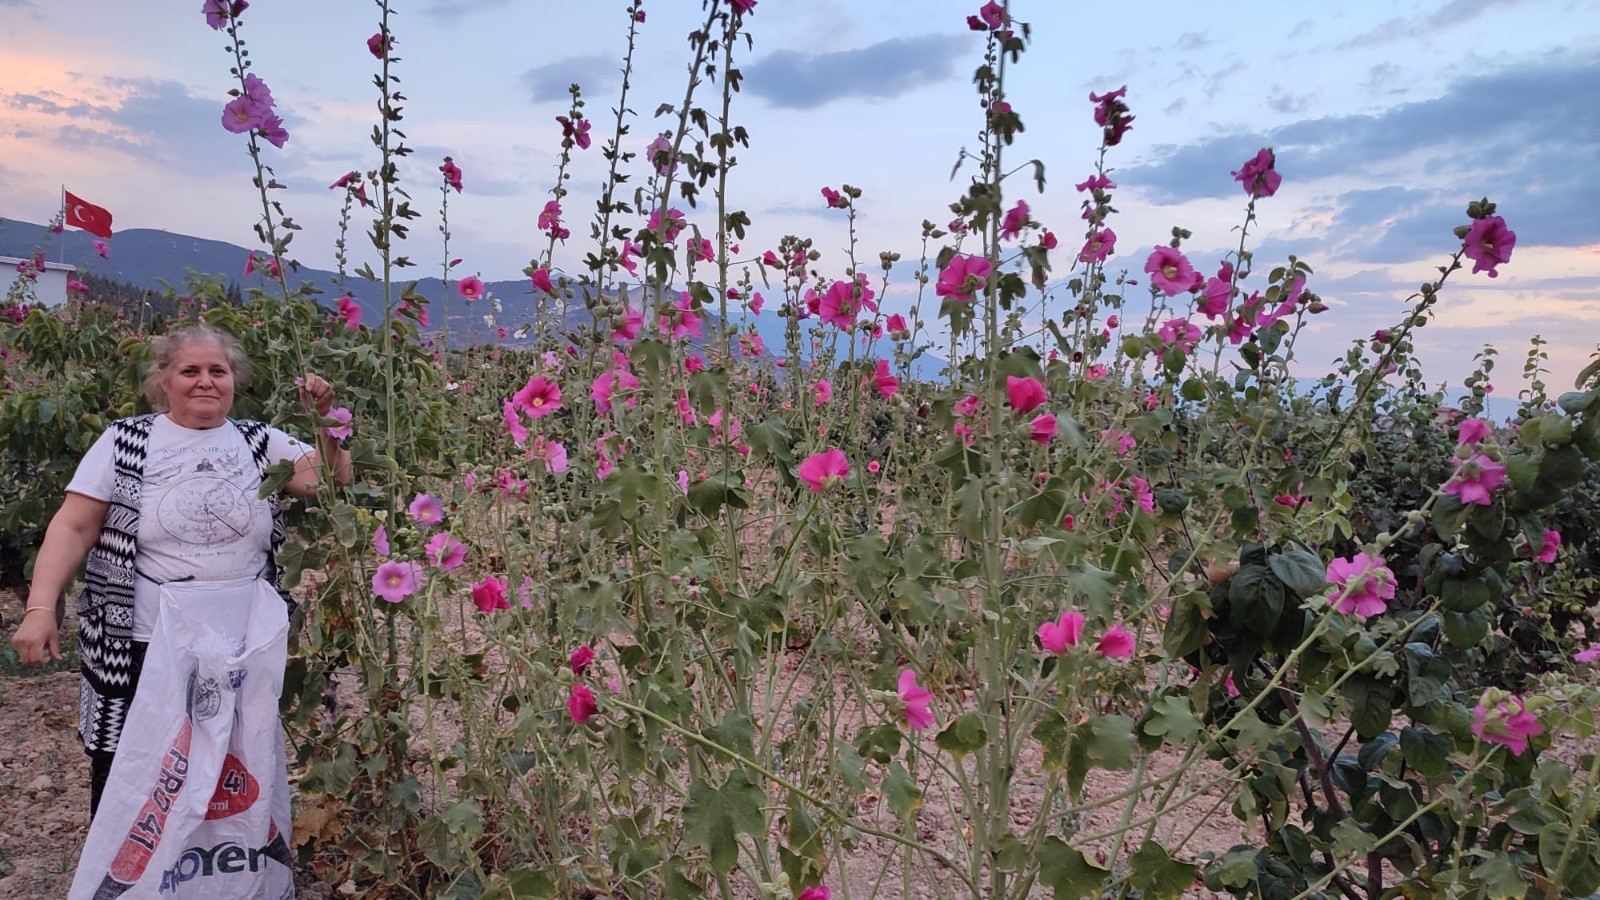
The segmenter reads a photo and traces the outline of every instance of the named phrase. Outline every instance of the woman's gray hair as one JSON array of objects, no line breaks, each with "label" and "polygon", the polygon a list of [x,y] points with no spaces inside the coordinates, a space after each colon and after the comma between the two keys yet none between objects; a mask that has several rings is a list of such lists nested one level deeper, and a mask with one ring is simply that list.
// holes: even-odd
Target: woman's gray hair
[{"label": "woman's gray hair", "polygon": [[211,343],[220,349],[227,360],[237,389],[248,387],[252,373],[251,362],[239,341],[232,335],[203,323],[158,336],[152,341],[153,361],[143,383],[145,396],[155,411],[167,410],[166,382],[174,361],[182,351],[196,344]]}]

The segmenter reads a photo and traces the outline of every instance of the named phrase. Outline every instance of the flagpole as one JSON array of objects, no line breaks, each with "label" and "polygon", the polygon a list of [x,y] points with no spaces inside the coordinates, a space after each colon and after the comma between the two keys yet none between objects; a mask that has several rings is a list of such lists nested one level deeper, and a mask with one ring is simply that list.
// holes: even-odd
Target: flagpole
[{"label": "flagpole", "polygon": [[60,187],[61,191],[60,205],[57,213],[62,216],[62,224],[63,230],[61,234],[62,239],[58,245],[58,262],[64,263],[64,252],[65,238],[64,234],[65,226],[66,199],[65,198],[66,192],[63,182]]}]

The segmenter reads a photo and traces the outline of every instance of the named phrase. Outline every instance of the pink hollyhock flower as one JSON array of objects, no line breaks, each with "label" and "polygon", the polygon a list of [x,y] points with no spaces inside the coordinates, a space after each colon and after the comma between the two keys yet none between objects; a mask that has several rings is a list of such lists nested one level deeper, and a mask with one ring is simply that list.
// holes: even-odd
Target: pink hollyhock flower
[{"label": "pink hollyhock flower", "polygon": [[385,59],[392,50],[395,40],[392,35],[386,38],[381,31],[374,34],[367,39],[366,46],[373,57],[380,60]]},{"label": "pink hollyhock flower", "polygon": [[326,434],[342,442],[352,436],[353,430],[349,424],[353,418],[353,414],[348,408],[338,407],[329,410],[328,417],[338,421],[339,425],[325,427]]},{"label": "pink hollyhock flower", "polygon": [[489,613],[498,610],[511,608],[506,591],[507,583],[491,575],[487,575],[471,589],[472,599],[480,612]]},{"label": "pink hollyhock flower", "polygon": [[556,383],[541,376],[532,376],[524,386],[513,395],[512,402],[531,418],[536,419],[561,409],[561,390]]},{"label": "pink hollyhock flower", "polygon": [[386,557],[390,554],[391,549],[385,526],[379,525],[375,531],[373,537],[373,548],[378,555]]},{"label": "pink hollyhock flower", "polygon": [[747,304],[751,314],[756,315],[760,314],[764,304],[764,298],[760,292],[754,292],[752,298]]},{"label": "pink hollyhock flower", "polygon": [[1600,658],[1600,644],[1595,644],[1583,650],[1579,651],[1573,655],[1574,661],[1583,664],[1589,664]]},{"label": "pink hollyhock flower", "polygon": [[991,0],[980,8],[977,15],[968,17],[967,21],[970,29],[976,31],[992,31],[1000,29],[1005,23],[1005,11],[1003,5],[995,0]]},{"label": "pink hollyhock flower", "polygon": [[972,302],[975,291],[985,288],[991,273],[990,261],[984,256],[958,254],[952,258],[940,274],[936,287],[936,295],[956,301],[965,302]]},{"label": "pink hollyhock flower", "polygon": [[1158,332],[1164,350],[1175,348],[1186,354],[1190,353],[1201,338],[1202,333],[1200,329],[1183,318],[1170,320],[1161,326]]},{"label": "pink hollyhock flower", "polygon": [[417,591],[421,583],[421,566],[413,561],[390,560],[380,564],[375,571],[372,581],[372,590],[378,596],[391,603],[401,602],[404,598]]},{"label": "pink hollyhock flower", "polygon": [[969,395],[957,401],[953,405],[953,411],[956,416],[969,417],[975,414],[979,409],[981,405],[980,399],[974,395]]},{"label": "pink hollyhock flower", "polygon": [[703,359],[697,354],[691,354],[685,361],[685,371],[689,374],[695,374],[705,370],[706,367]]},{"label": "pink hollyhock flower", "polygon": [[530,277],[531,285],[536,289],[551,295],[555,294],[555,288],[552,282],[549,269],[545,267],[540,267],[534,271]]},{"label": "pink hollyhock flower", "polygon": [[655,168],[658,174],[665,175],[675,166],[675,161],[672,156],[672,144],[669,133],[662,132],[645,147],[645,157]]},{"label": "pink hollyhock flower", "polygon": [[627,404],[630,408],[637,405],[637,398],[631,395],[640,386],[637,378],[629,369],[618,369],[602,373],[592,382],[590,395],[598,411],[604,415],[612,412],[612,398],[615,391],[622,390],[627,397]]},{"label": "pink hollyhock flower", "polygon": [[818,885],[805,888],[799,894],[795,900],[831,900],[831,889],[825,885]]},{"label": "pink hollyhock flower", "polygon": [[843,483],[849,471],[849,463],[844,453],[839,449],[830,447],[824,451],[810,456],[799,465],[797,473],[798,477],[808,485],[813,493],[819,493]]},{"label": "pink hollyhock flower", "polygon": [[669,314],[660,316],[659,327],[662,332],[674,339],[687,337],[698,338],[702,336],[702,318],[694,312],[692,297],[688,292],[682,292]]},{"label": "pink hollyhock flower", "polygon": [[1030,439],[1035,442],[1043,444],[1049,443],[1056,436],[1058,426],[1057,419],[1053,414],[1044,413],[1035,417],[1030,424]]},{"label": "pink hollyhock flower", "polygon": [[1150,274],[1152,283],[1168,297],[1189,291],[1196,274],[1186,257],[1177,248],[1165,247],[1157,247],[1148,258],[1143,270]]},{"label": "pink hollyhock flower", "polygon": [[458,281],[458,295],[470,301],[474,301],[482,297],[485,291],[483,283],[480,278],[473,276],[468,276]]},{"label": "pink hollyhock flower", "polygon": [[751,12],[757,4],[757,0],[730,0],[730,5],[736,17]]},{"label": "pink hollyhock flower", "polygon": [[646,11],[641,8],[634,13],[634,21],[638,23],[644,23],[646,20]]},{"label": "pink hollyhock flower", "polygon": [[1014,376],[1007,376],[1006,389],[1009,404],[1017,415],[1022,415],[1032,411],[1047,401],[1048,397],[1044,387],[1037,379],[1030,377],[1021,378]]},{"label": "pink hollyhock flower", "polygon": [[452,157],[446,155],[439,169],[447,186],[461,193],[463,186],[461,169],[453,161]]},{"label": "pink hollyhock flower", "polygon": [[1058,240],[1054,233],[1046,229],[1042,234],[1040,240],[1040,246],[1047,250],[1054,250],[1058,245]]},{"label": "pink hollyhock flower", "polygon": [[1394,598],[1397,586],[1395,576],[1380,556],[1363,552],[1349,558],[1336,558],[1327,565],[1325,578],[1335,588],[1334,607],[1338,612],[1366,617],[1383,613],[1387,607],[1387,601]]},{"label": "pink hollyhock flower", "polygon": [[344,325],[352,329],[358,329],[360,325],[361,309],[351,296],[347,295],[338,298],[337,303],[338,311],[335,317],[343,321]]},{"label": "pink hollyhock flower", "polygon": [[876,460],[870,460],[867,466],[869,473],[876,474],[881,470],[881,464]]},{"label": "pink hollyhock flower", "polygon": [[1232,267],[1225,264],[1223,268],[1227,275],[1222,273],[1206,282],[1202,298],[1196,308],[1210,319],[1215,319],[1226,314],[1232,295]]},{"label": "pink hollyhock flower", "polygon": [[1533,558],[1537,562],[1548,564],[1556,561],[1561,543],[1561,535],[1558,531],[1546,529],[1543,534],[1543,543],[1541,549]]},{"label": "pink hollyhock flower", "polygon": [[565,116],[555,117],[562,127],[564,139],[570,140],[581,149],[588,149],[591,145],[591,138],[589,134],[591,126],[587,120],[581,117],[571,121]]},{"label": "pink hollyhock flower", "polygon": [[249,5],[248,0],[205,0],[202,9],[208,26],[215,30],[222,30],[226,28],[230,19],[237,19]]},{"label": "pink hollyhock flower", "polygon": [[849,204],[847,200],[843,198],[839,192],[825,186],[820,191],[827,204],[831,208],[847,208]]},{"label": "pink hollyhock flower", "polygon": [[885,399],[892,397],[897,391],[899,387],[899,380],[891,373],[889,363],[886,359],[878,359],[875,364],[874,380],[875,386],[881,397]]},{"label": "pink hollyhock flower", "polygon": [[1010,240],[1019,237],[1021,232],[1027,225],[1029,221],[1030,208],[1025,201],[1019,200],[1015,206],[1007,212],[1002,222],[1000,236],[1001,240]]},{"label": "pink hollyhock flower", "polygon": [[1262,148],[1255,157],[1245,163],[1240,170],[1231,173],[1235,180],[1241,183],[1245,192],[1253,198],[1268,198],[1275,194],[1281,183],[1281,175],[1275,171],[1275,155],[1271,148]]},{"label": "pink hollyhock flower", "polygon": [[1078,192],[1090,192],[1094,190],[1104,190],[1117,188],[1115,183],[1110,180],[1109,177],[1103,174],[1097,174],[1090,177],[1084,181],[1076,184],[1074,189]]},{"label": "pink hollyhock flower", "polygon": [[1124,456],[1137,446],[1137,440],[1129,433],[1121,429],[1104,429],[1101,434],[1106,443],[1114,445],[1117,456]]},{"label": "pink hollyhock flower", "polygon": [[1480,419],[1470,418],[1462,421],[1458,430],[1458,446],[1474,446],[1492,434],[1493,429],[1490,424]]},{"label": "pink hollyhock flower", "polygon": [[1047,621],[1038,626],[1037,633],[1041,645],[1045,651],[1058,655],[1064,654],[1072,647],[1078,645],[1085,625],[1085,617],[1074,609],[1061,614],[1055,622]]},{"label": "pink hollyhock flower", "polygon": [[1473,274],[1486,270],[1490,278],[1497,277],[1497,266],[1509,262],[1516,240],[1515,233],[1506,228],[1504,220],[1501,216],[1489,216],[1474,220],[1464,238],[1463,254],[1474,262]]},{"label": "pink hollyhock flower", "polygon": [[1528,749],[1528,738],[1543,734],[1543,729],[1534,714],[1527,711],[1523,701],[1517,695],[1505,695],[1505,700],[1487,707],[1488,695],[1474,708],[1474,719],[1470,730],[1483,742],[1505,745],[1514,755],[1519,756]]},{"label": "pink hollyhock flower", "polygon": [[1078,250],[1078,261],[1085,263],[1104,263],[1105,259],[1117,250],[1117,233],[1108,227],[1099,227],[1090,232],[1090,237],[1083,242],[1083,250]]},{"label": "pink hollyhock flower", "polygon": [[412,518],[420,525],[428,526],[440,524],[444,518],[443,506],[439,498],[425,493],[418,493],[412,500],[408,506],[408,511]]},{"label": "pink hollyhock flower", "polygon": [[553,199],[546,202],[536,220],[536,225],[539,230],[554,234],[558,237],[561,230],[560,218],[562,213],[562,208],[559,201]]},{"label": "pink hollyhock flower", "polygon": [[1102,95],[1090,94],[1090,102],[1098,104],[1094,114],[1094,119],[1103,129],[1103,142],[1107,147],[1118,145],[1131,126],[1134,116],[1128,115],[1129,109],[1123,101],[1127,89],[1125,85],[1120,88]]},{"label": "pink hollyhock flower", "polygon": [[834,282],[818,300],[816,312],[823,321],[845,330],[854,326],[857,315],[863,306],[876,312],[875,294],[868,285],[868,278],[864,274],[851,281],[840,280]]},{"label": "pink hollyhock flower", "polygon": [[900,674],[898,682],[898,695],[903,704],[902,714],[908,726],[913,730],[919,730],[934,725],[935,717],[929,708],[932,698],[930,692],[918,685],[915,671],[906,668]]},{"label": "pink hollyhock flower", "polygon": [[651,230],[659,232],[664,243],[671,243],[675,241],[687,225],[684,215],[680,210],[673,208],[666,209],[663,216],[663,210],[658,208],[652,211],[647,222],[647,227]]},{"label": "pink hollyhock flower", "polygon": [[627,341],[636,339],[643,325],[644,317],[643,311],[626,309],[619,318],[615,319],[615,327],[611,335],[613,340],[619,342]]},{"label": "pink hollyhock flower", "polygon": [[504,400],[502,407],[503,420],[510,435],[517,446],[521,446],[528,438],[529,434],[527,429],[521,422],[517,406],[510,400]]},{"label": "pink hollyhock flower", "polygon": [[909,331],[905,318],[900,314],[896,313],[888,316],[885,322],[885,326],[888,331],[890,336],[898,340],[903,340],[909,336]]},{"label": "pink hollyhock flower", "polygon": [[558,475],[563,473],[567,470],[569,461],[568,452],[564,444],[558,441],[550,440],[542,435],[536,439],[532,452],[534,457],[543,461],[549,473]]},{"label": "pink hollyhock flower", "polygon": [[466,549],[464,545],[447,532],[438,532],[426,545],[425,556],[430,564],[446,571],[453,571],[465,561]]},{"label": "pink hollyhock flower", "polygon": [[106,242],[101,240],[95,240],[92,242],[96,253],[102,258],[108,258],[108,246]]},{"label": "pink hollyhock flower", "polygon": [[570,688],[569,697],[567,704],[568,713],[573,722],[579,725],[586,724],[592,716],[598,712],[598,707],[596,699],[591,689],[584,684],[574,683]]},{"label": "pink hollyhock flower", "polygon": [[826,405],[832,399],[832,394],[831,383],[826,379],[821,379],[815,385],[813,389],[813,394],[815,405],[820,406]]},{"label": "pink hollyhock flower", "polygon": [[1443,489],[1445,493],[1455,495],[1464,504],[1491,505],[1491,493],[1506,482],[1507,477],[1505,468],[1488,457],[1481,454],[1476,454],[1468,459],[1458,461],[1455,473]]},{"label": "pink hollyhock flower", "polygon": [[596,660],[596,653],[588,644],[577,646],[569,655],[569,665],[574,675],[581,675]]},{"label": "pink hollyhock flower", "polygon": [[225,129],[233,133],[247,133],[260,127],[270,113],[270,108],[253,100],[247,95],[240,95],[226,104],[223,111],[222,122]]},{"label": "pink hollyhock flower", "polygon": [[709,238],[700,238],[696,240],[691,240],[688,245],[691,252],[691,256],[694,261],[712,261],[715,257],[713,246]]},{"label": "pink hollyhock flower", "polygon": [[274,146],[280,149],[284,147],[289,137],[288,133],[281,118],[274,114],[268,114],[263,120],[259,130],[261,137]]},{"label": "pink hollyhock flower", "polygon": [[1105,658],[1127,658],[1133,655],[1135,644],[1133,636],[1122,628],[1120,624],[1113,624],[1096,644],[1096,652]]},{"label": "pink hollyhock flower", "polygon": [[69,279],[67,283],[67,287],[70,292],[81,293],[87,293],[88,287],[82,282],[75,279]]}]

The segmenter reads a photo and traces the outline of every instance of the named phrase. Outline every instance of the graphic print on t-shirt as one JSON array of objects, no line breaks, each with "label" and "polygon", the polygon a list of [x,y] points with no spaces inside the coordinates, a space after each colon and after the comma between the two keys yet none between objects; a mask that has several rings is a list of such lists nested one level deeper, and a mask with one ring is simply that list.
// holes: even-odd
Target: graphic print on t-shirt
[{"label": "graphic print on t-shirt", "polygon": [[[253,461],[241,460],[239,450],[218,452],[216,448],[208,448],[195,460],[180,451],[167,454],[178,459],[158,461],[157,467],[168,471],[191,467],[191,471],[172,472],[173,480],[167,484],[156,510],[156,517],[167,534],[175,540],[186,544],[220,549],[245,538],[249,531],[254,510],[254,497],[247,495],[241,487],[246,465],[254,469]],[[161,464],[169,461],[177,464],[168,466]]]},{"label": "graphic print on t-shirt", "polygon": [[146,461],[139,540],[142,572],[156,583],[187,577],[214,580],[256,575],[265,561],[271,525],[264,501],[256,498],[260,474],[243,438],[231,427],[202,432],[177,430],[158,446],[153,442]]}]

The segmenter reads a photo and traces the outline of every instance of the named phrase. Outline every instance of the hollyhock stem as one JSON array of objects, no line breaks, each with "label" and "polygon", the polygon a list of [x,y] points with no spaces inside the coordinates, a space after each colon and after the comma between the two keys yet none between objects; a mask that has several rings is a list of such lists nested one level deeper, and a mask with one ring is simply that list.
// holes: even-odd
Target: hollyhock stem
[{"label": "hollyhock stem", "polygon": [[[1600,780],[1600,752],[1593,756],[1584,788],[1576,812],[1571,821],[1575,830],[1589,825],[1595,812],[1594,805],[1597,780]],[[1580,841],[1570,838],[1564,846],[1555,868],[1549,879],[1559,892],[1564,886],[1564,876]]]},{"label": "hollyhock stem", "polygon": [[441,338],[442,350],[447,354],[449,350],[449,327],[450,315],[449,311],[450,279],[452,264],[449,247],[451,235],[448,222],[448,200],[451,187],[447,178],[441,185],[441,223],[439,227],[442,237],[442,245],[443,261],[441,279],[443,294],[441,306],[442,310]]},{"label": "hollyhock stem", "polygon": [[598,246],[595,256],[597,263],[593,268],[596,276],[598,294],[603,297],[616,277],[617,264],[605,265],[612,239],[611,230],[612,214],[618,211],[619,205],[615,200],[615,192],[619,182],[618,173],[623,157],[620,140],[629,132],[625,120],[630,113],[627,104],[631,83],[633,60],[638,38],[638,13],[642,8],[643,0],[633,0],[627,10],[629,21],[625,53],[621,70],[621,83],[617,104],[613,110],[615,116],[612,137],[602,151],[609,165],[596,213]]}]

